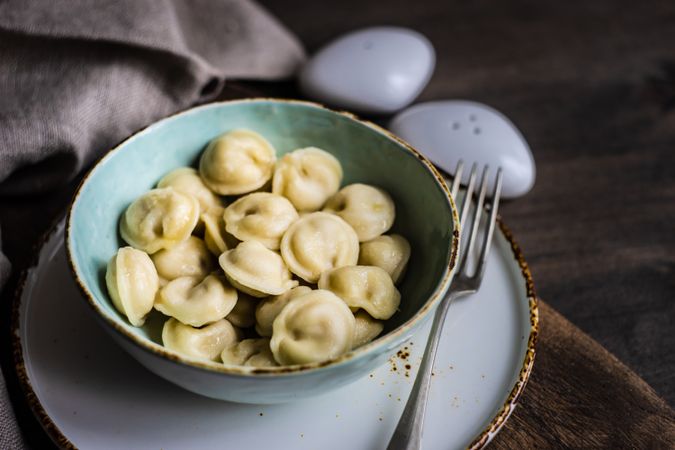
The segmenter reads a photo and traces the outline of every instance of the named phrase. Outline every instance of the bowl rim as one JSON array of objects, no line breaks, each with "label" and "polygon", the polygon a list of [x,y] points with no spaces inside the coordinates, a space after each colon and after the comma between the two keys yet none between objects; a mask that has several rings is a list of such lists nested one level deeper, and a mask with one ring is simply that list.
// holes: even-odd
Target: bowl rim
[{"label": "bowl rim", "polygon": [[[389,131],[370,121],[361,119],[351,112],[331,109],[319,103],[301,100],[266,97],[252,97],[240,99],[213,102],[191,107],[159,119],[127,137],[106,152],[88,171],[79,184],[68,207],[65,230],[65,243],[68,268],[86,302],[93,310],[99,321],[105,324],[117,334],[146,352],[174,363],[203,371],[233,376],[270,376],[303,374],[346,364],[351,361],[359,359],[376,348],[386,348],[409,335],[412,329],[425,320],[447,291],[455,272],[459,249],[459,221],[456,205],[444,178],[429,160],[405,141]],[[232,105],[252,103],[273,103],[302,105],[336,114],[365,126],[398,144],[400,148],[415,156],[432,177],[441,190],[450,209],[453,226],[451,244],[443,273],[434,290],[419,310],[408,320],[393,330],[369,343],[336,357],[323,361],[289,366],[259,367],[228,365],[184,356],[127,330],[98,304],[96,297],[87,286],[75,262],[71,222],[77,204],[84,187],[96,172],[100,168],[129,142],[138,136],[152,131],[166,122],[177,117],[190,115],[202,110]]]}]

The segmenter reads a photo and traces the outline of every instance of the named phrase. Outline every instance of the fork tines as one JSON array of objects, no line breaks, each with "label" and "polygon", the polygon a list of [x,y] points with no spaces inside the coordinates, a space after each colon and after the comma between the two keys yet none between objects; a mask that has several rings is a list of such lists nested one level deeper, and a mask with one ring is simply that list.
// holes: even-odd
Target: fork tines
[{"label": "fork tines", "polygon": [[[474,189],[476,182],[478,167],[474,162],[471,170],[467,186],[459,208],[460,214],[460,255],[459,268],[465,268],[469,257],[474,251],[475,240],[480,227],[484,209],[488,209],[490,214],[485,224],[486,229],[477,262],[477,270],[473,277],[482,277],[494,229],[498,209],[502,183],[502,169],[498,168],[492,194],[486,198],[489,176],[489,166],[484,166],[482,173],[481,180],[470,228],[467,222],[474,194]],[[464,163],[460,160],[456,168],[451,190],[454,199],[458,199],[459,188],[462,178]],[[469,240],[464,245],[465,238]]]}]

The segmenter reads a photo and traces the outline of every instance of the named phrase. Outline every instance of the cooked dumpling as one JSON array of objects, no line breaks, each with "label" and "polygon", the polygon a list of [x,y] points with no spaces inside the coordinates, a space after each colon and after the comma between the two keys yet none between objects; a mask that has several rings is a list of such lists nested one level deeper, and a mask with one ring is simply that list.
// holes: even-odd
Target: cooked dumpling
[{"label": "cooked dumpling", "polygon": [[203,213],[213,207],[221,205],[221,201],[204,183],[199,175],[198,171],[190,167],[183,167],[174,170],[164,176],[158,183],[157,188],[163,188],[170,187],[179,192],[192,196],[197,199],[200,205],[200,212]]},{"label": "cooked dumpling", "polygon": [[241,243],[234,249],[226,251],[219,258],[219,262],[231,283],[238,289],[255,297],[264,297],[268,295],[279,295],[296,286],[299,282],[291,279],[291,275],[281,256],[257,241],[246,241]]},{"label": "cooked dumpling", "polygon": [[353,315],[345,303],[331,292],[323,290],[315,290],[294,299],[288,303],[274,321],[273,330],[270,346],[275,359],[281,365],[301,364],[322,361],[339,356],[352,348],[354,334],[355,320]]},{"label": "cooked dumpling", "polygon": [[194,229],[199,217],[199,203],[193,196],[183,194],[171,188],[162,188],[148,191],[133,202],[126,210],[122,217],[120,224],[120,233],[123,239],[133,247],[152,254],[162,249],[169,249],[188,238]]},{"label": "cooked dumpling", "polygon": [[232,311],[237,301],[237,291],[223,278],[211,274],[202,279],[201,277],[187,276],[174,279],[161,289],[155,303],[154,308],[165,314],[175,318],[185,324],[197,327],[223,319]]},{"label": "cooked dumpling", "polygon": [[259,134],[249,130],[240,129],[232,131],[214,139],[208,145],[200,159],[199,171],[206,185],[212,190],[219,194],[226,195],[238,195],[253,191],[261,187],[271,178],[276,158],[275,150],[269,142]]},{"label": "cooked dumpling", "polygon": [[157,270],[158,275],[164,279],[169,281],[180,277],[193,276],[203,278],[213,270],[214,266],[213,256],[206,247],[204,241],[194,236],[190,236],[187,240],[181,242],[169,249],[161,250],[153,254],[151,258]]},{"label": "cooked dumpling", "polygon": [[200,218],[204,225],[204,241],[210,252],[217,256],[219,256],[230,247],[227,234],[225,228],[225,223],[223,218],[224,212],[224,208],[220,207],[213,207],[206,212],[201,214]]},{"label": "cooked dumpling", "polygon": [[224,349],[221,355],[221,358],[224,364],[249,366],[260,367],[269,367],[278,365],[274,358],[270,348],[270,339],[266,338],[258,338],[254,339],[245,339]]},{"label": "cooked dumpling", "polygon": [[407,240],[403,237],[396,234],[380,236],[370,241],[361,244],[360,249],[358,264],[363,265],[377,266],[385,270],[391,277],[394,283],[398,283],[406,268],[411,252],[411,247]]},{"label": "cooked dumpling", "polygon": [[400,294],[394,285],[390,276],[385,270],[375,266],[348,266],[327,271],[322,274],[318,284],[319,288],[331,291],[344,301],[350,307],[364,308],[374,319],[387,320],[395,313],[400,303]]},{"label": "cooked dumpling", "polygon": [[337,216],[322,212],[317,212],[306,215],[295,222],[283,236],[281,244],[281,253],[284,260],[292,272],[310,283],[315,283],[319,278],[322,272],[333,268],[356,264],[358,259],[359,245],[357,236],[353,229],[343,220]]},{"label": "cooked dumpling", "polygon": [[272,367],[279,366],[274,357],[269,346],[269,339],[264,339],[266,347],[261,348],[259,352],[253,354],[248,358],[244,364],[245,366],[260,367]]},{"label": "cooked dumpling", "polygon": [[255,322],[255,309],[259,300],[241,292],[238,295],[238,299],[232,311],[225,317],[233,324],[241,328],[247,328],[253,326]]},{"label": "cooked dumpling", "polygon": [[359,311],[355,313],[355,328],[352,348],[357,348],[373,340],[383,331],[384,325],[382,322],[373,318],[366,312],[360,309]]},{"label": "cooked dumpling", "polygon": [[108,264],[105,278],[108,291],[114,305],[119,312],[127,316],[130,323],[135,326],[143,326],[145,318],[152,308],[159,285],[159,278],[156,270],[150,258],[145,252],[129,247],[124,247],[119,249],[116,255],[112,257]]},{"label": "cooked dumpling", "polygon": [[281,238],[290,225],[298,218],[298,214],[289,200],[284,197],[275,194],[264,192],[250,194],[240,198],[225,209],[224,216],[227,231],[241,241],[255,240],[260,242],[268,248],[274,250],[279,249]]},{"label": "cooked dumpling", "polygon": [[304,286],[298,286],[280,295],[269,297],[260,301],[257,305],[255,310],[256,330],[260,336],[271,336],[273,323],[275,319],[284,307],[293,299],[310,292],[311,288]]},{"label": "cooked dumpling", "polygon": [[343,175],[342,168],[339,161],[329,153],[314,146],[296,150],[283,156],[277,164],[274,172],[272,184],[272,192],[288,198],[298,211],[316,211],[320,209],[329,197],[338,191]]},{"label": "cooked dumpling", "polygon": [[395,215],[395,206],[391,197],[383,190],[369,185],[356,183],[346,186],[328,200],[323,210],[338,215],[353,227],[357,234],[360,242],[368,241],[384,233],[390,229],[394,221]]},{"label": "cooked dumpling", "polygon": [[240,339],[240,332],[227,320],[223,319],[200,328],[196,328],[182,323],[174,318],[171,318],[165,322],[162,332],[162,340],[165,347],[186,356],[194,358],[215,361],[219,360],[221,354],[225,347],[229,346],[236,342]]}]

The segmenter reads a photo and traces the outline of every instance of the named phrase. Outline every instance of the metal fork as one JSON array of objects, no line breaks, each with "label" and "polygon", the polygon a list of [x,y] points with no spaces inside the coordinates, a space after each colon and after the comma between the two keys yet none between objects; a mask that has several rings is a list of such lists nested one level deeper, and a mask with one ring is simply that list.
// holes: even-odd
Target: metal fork
[{"label": "metal fork", "polygon": [[[470,229],[464,229],[469,214],[478,167],[474,163],[470,176],[460,215],[460,259],[455,276],[446,295],[437,308],[421,364],[411,393],[396,429],[386,450],[416,450],[421,448],[422,433],[432,370],[444,322],[450,305],[455,299],[478,292],[484,273],[496,220],[502,181],[501,167],[498,171],[492,195],[486,205],[486,195],[489,171],[486,166],[483,171],[481,183]],[[484,207],[490,213],[483,233],[481,246],[475,270],[470,271],[469,262],[474,249]],[[463,171],[463,162],[459,161],[452,184],[452,195],[456,200]],[[469,239],[466,244],[462,245],[463,239]]]}]

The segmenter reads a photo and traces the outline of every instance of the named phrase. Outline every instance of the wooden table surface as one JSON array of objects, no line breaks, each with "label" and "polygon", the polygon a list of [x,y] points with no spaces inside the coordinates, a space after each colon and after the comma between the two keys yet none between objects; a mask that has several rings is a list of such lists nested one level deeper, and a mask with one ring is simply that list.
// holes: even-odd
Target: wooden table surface
[{"label": "wooden table surface", "polygon": [[[363,0],[345,0],[333,7],[311,0],[262,0],[263,4],[301,38],[310,53],[331,39],[355,28],[373,25],[399,25],[413,28],[426,35],[437,49],[436,73],[418,101],[461,98],[484,102],[504,112],[520,128],[532,148],[537,166],[537,180],[534,188],[526,197],[504,204],[501,214],[522,246],[533,273],[538,295],[643,377],[671,406],[675,405],[675,175],[675,2],[634,2],[626,0],[595,2],[511,1],[505,2],[420,0],[413,2]],[[75,186],[75,182],[62,190],[29,199],[0,198],[3,249],[18,270],[31,259],[31,246],[66,206]],[[233,86],[290,98],[299,95],[293,83],[244,83],[236,82]],[[5,303],[10,295],[8,288],[2,295]],[[0,326],[6,326],[7,316],[2,316]],[[375,120],[386,123],[386,116]]]},{"label": "wooden table surface", "polygon": [[[417,101],[460,98],[485,102],[506,114],[520,128],[532,148],[537,167],[536,185],[529,194],[502,206],[502,215],[522,246],[531,267],[539,296],[642,376],[672,407],[675,399],[675,2],[634,2],[474,1],[470,2],[419,0],[414,2],[346,0],[334,9],[310,0],[265,0],[261,1],[297,35],[311,53],[336,36],[356,28],[375,25],[397,25],[417,29],[429,38],[437,50],[437,66],[431,81]],[[269,91],[283,95],[287,90]]]}]

